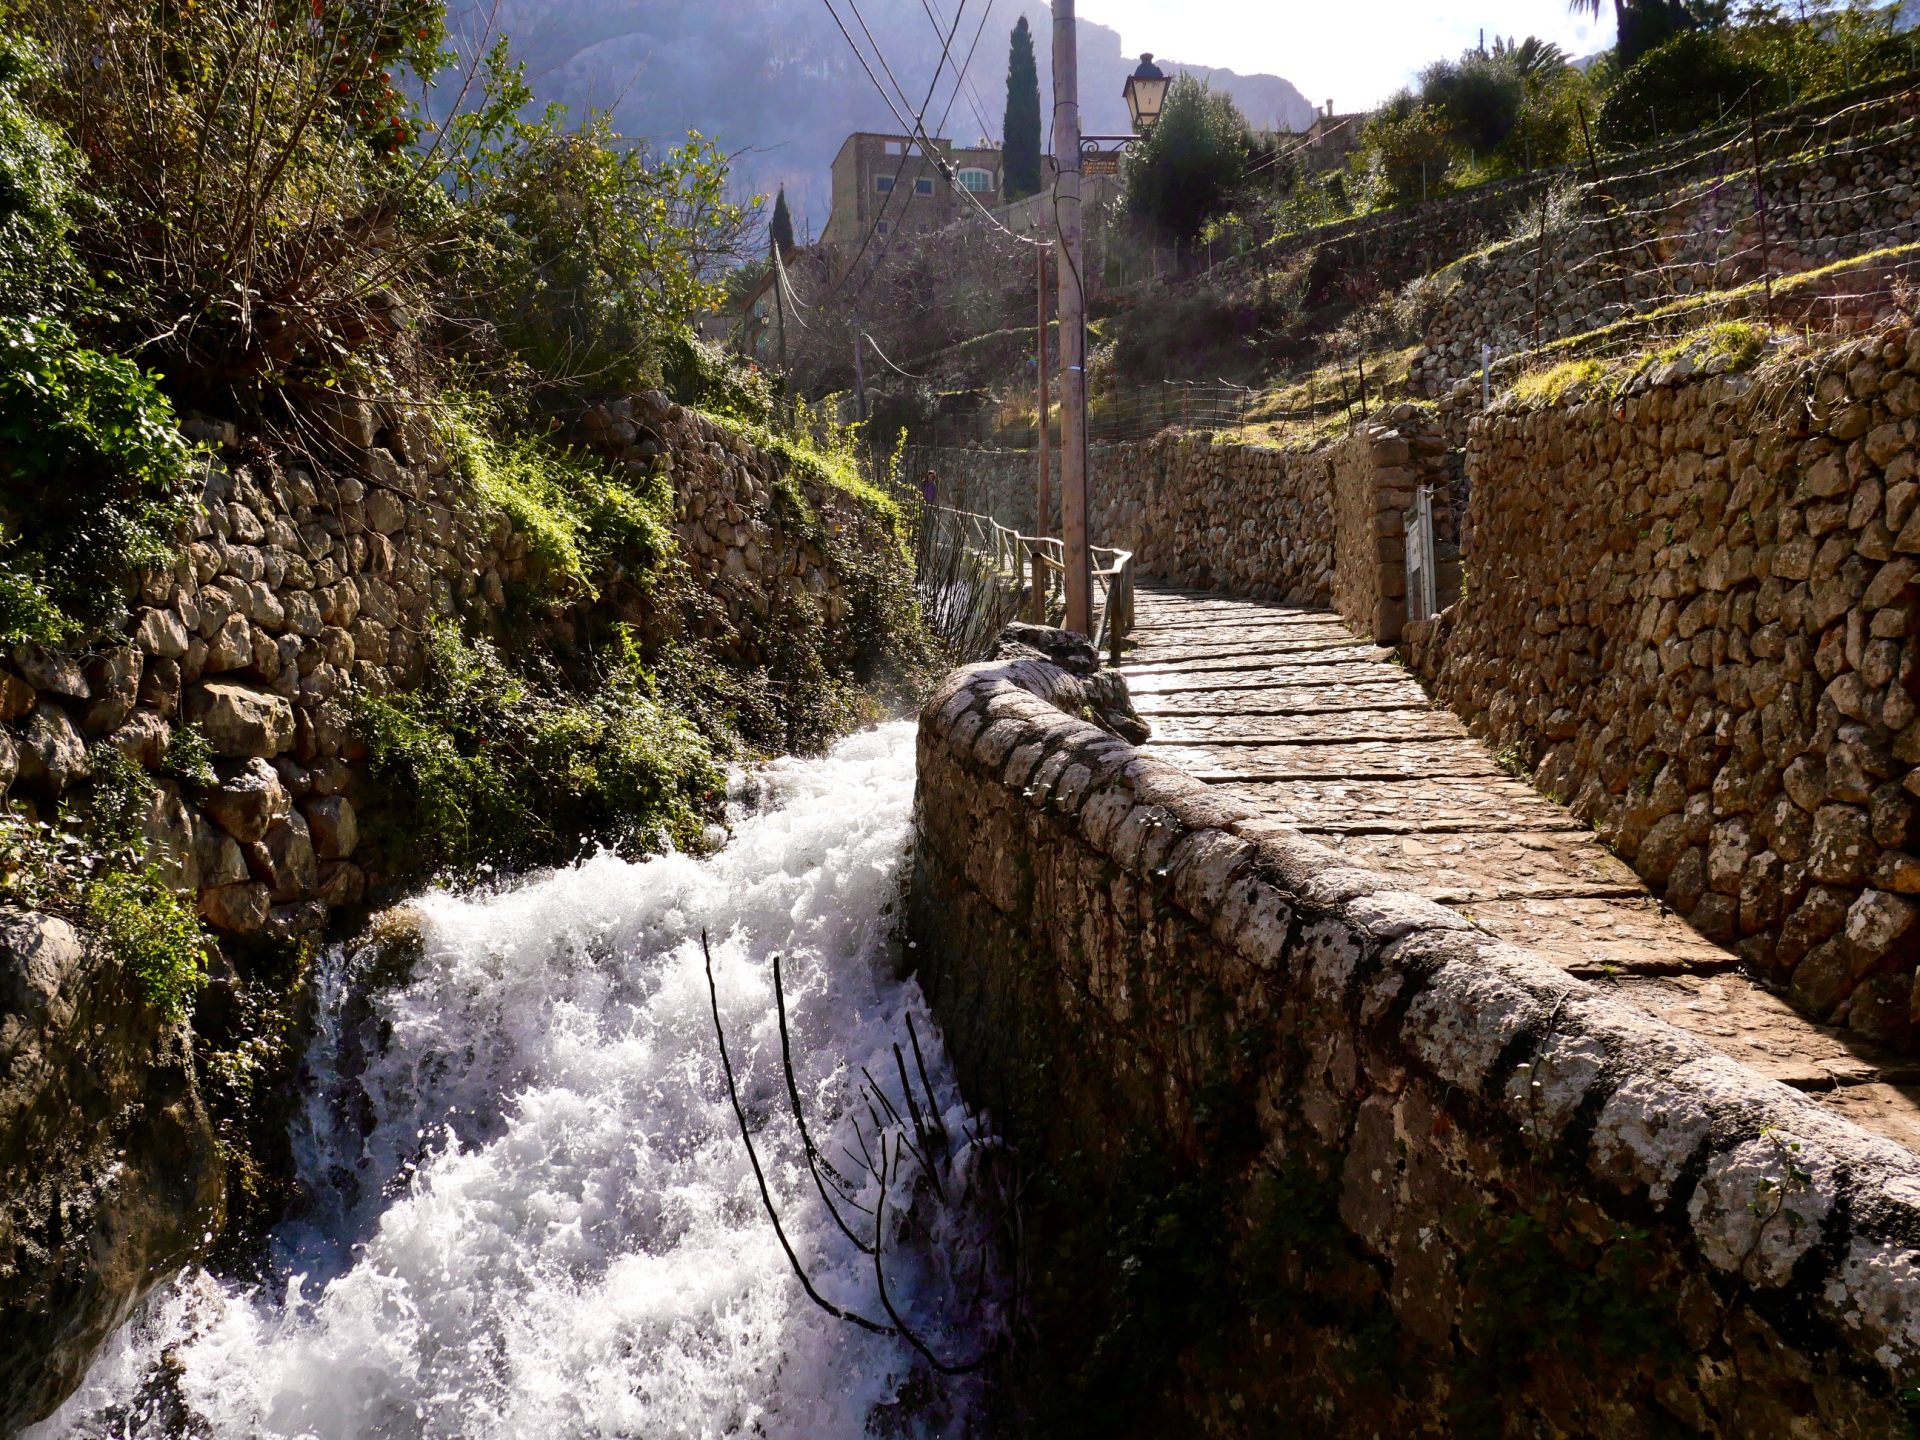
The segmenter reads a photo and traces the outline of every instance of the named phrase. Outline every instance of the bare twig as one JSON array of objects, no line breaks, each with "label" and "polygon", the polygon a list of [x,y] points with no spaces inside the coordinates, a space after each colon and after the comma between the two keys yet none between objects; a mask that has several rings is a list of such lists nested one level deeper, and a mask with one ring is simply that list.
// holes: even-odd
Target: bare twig
[{"label": "bare twig", "polygon": [[[816,1290],[786,1235],[773,1201],[752,1141],[748,1121],[738,1095],[735,1076],[726,1047],[707,932],[703,929],[701,939],[717,1041],[729,1096],[765,1210],[792,1269],[808,1297],[825,1312],[875,1334],[891,1336],[901,1333],[896,1329],[835,1305]],[[878,1234],[876,1230],[875,1257],[878,1264]]]},{"label": "bare twig", "polygon": [[[785,1003],[780,957],[775,954],[772,964],[783,1068],[789,1100],[810,1172],[820,1196],[836,1226],[863,1253],[871,1253],[871,1244],[861,1239],[846,1223],[834,1202],[822,1173],[822,1167],[832,1176],[838,1190],[846,1182],[821,1158],[808,1128],[792,1064],[788,1019]],[[841,1198],[851,1205],[856,1203],[842,1192]]]},{"label": "bare twig", "polygon": [[990,1344],[975,1358],[962,1362],[945,1361],[909,1326],[893,1304],[887,1290],[882,1252],[884,1239],[886,1194],[891,1175],[885,1141],[883,1137],[881,1185],[876,1221],[875,1245],[873,1253],[877,1288],[880,1299],[899,1336],[907,1341],[938,1372],[949,1375],[968,1373],[982,1368],[997,1350],[997,1342]]}]

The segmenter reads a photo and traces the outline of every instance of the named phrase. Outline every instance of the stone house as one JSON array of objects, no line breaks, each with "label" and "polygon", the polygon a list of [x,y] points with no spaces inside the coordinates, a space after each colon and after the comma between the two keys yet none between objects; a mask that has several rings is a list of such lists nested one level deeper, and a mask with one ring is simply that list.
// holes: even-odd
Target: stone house
[{"label": "stone house", "polygon": [[858,247],[870,233],[883,238],[899,231],[927,234],[946,227],[970,207],[960,191],[968,191],[989,211],[1003,204],[1003,168],[1000,147],[984,144],[963,148],[946,139],[921,140],[913,137],[861,132],[849,136],[832,164],[832,210],[821,239],[828,246]]}]

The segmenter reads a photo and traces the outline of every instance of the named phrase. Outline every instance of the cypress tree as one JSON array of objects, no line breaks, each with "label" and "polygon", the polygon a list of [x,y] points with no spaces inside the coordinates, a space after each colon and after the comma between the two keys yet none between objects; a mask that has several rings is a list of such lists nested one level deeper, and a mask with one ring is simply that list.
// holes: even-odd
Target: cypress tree
[{"label": "cypress tree", "polygon": [[1008,94],[1003,128],[1004,196],[1009,201],[1036,194],[1041,190],[1041,129],[1039,84],[1032,33],[1023,14],[1012,31],[1008,77]]},{"label": "cypress tree", "polygon": [[771,239],[783,261],[791,256],[795,248],[795,236],[783,185],[779,190],[770,226]]}]

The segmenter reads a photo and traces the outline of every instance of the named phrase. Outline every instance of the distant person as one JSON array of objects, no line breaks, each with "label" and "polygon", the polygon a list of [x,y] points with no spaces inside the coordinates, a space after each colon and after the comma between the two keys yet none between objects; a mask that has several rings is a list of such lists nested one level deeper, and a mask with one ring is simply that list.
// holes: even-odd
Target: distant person
[{"label": "distant person", "polygon": [[936,505],[938,476],[934,470],[930,469],[922,476],[921,489],[923,501],[926,506],[931,507]]}]

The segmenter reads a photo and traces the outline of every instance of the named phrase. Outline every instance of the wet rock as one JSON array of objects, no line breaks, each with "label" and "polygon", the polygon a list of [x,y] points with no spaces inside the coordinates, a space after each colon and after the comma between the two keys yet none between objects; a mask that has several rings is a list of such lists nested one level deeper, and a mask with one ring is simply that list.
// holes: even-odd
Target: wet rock
[{"label": "wet rock", "polygon": [[86,944],[64,920],[0,909],[0,1275],[31,1278],[31,1284],[0,1284],[0,1434],[44,1416],[79,1383],[97,1348],[152,1287],[193,1256],[205,1235],[221,1224],[223,1185],[218,1147],[201,1098],[186,1030],[139,999],[139,986],[104,946]]}]

